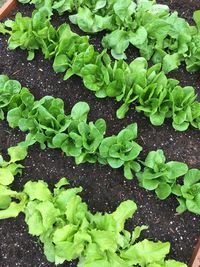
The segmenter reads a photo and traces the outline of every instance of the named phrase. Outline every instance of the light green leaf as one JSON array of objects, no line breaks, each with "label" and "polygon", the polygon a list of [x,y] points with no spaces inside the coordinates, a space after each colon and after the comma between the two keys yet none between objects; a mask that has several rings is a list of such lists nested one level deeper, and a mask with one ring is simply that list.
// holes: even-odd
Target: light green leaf
[{"label": "light green leaf", "polygon": [[19,146],[11,147],[8,149],[8,154],[10,157],[10,162],[13,162],[20,161],[26,158],[27,154],[27,148],[26,146],[22,146],[18,145]]},{"label": "light green leaf", "polygon": [[171,189],[170,185],[169,185],[166,183],[159,183],[158,187],[157,187],[155,192],[159,199],[163,200],[167,198],[171,193],[172,189]]},{"label": "light green leaf", "polygon": [[75,104],[71,111],[71,116],[73,120],[86,121],[87,116],[90,109],[88,104],[85,102],[77,102],[79,103]]},{"label": "light green leaf", "polygon": [[0,168],[0,184],[3,185],[8,185],[12,184],[13,180],[14,182],[14,177],[10,170],[6,168]]},{"label": "light green leaf", "polygon": [[42,201],[46,201],[51,199],[51,193],[49,189],[48,190],[48,186],[44,181],[40,180],[41,181],[35,182],[30,181],[25,184],[24,188],[24,192],[29,196],[30,200],[34,200],[36,199]]}]

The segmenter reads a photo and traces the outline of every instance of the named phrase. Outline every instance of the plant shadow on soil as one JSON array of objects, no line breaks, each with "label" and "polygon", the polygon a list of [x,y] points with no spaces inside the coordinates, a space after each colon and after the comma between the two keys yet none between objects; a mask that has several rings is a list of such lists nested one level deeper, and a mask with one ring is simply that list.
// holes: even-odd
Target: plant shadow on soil
[{"label": "plant shadow on soil", "polygon": [[[64,157],[60,150],[42,150],[36,145],[29,150],[29,155],[23,163],[25,167],[22,177],[17,177],[12,188],[17,190],[22,189],[26,181],[44,179],[52,187],[63,176],[70,178],[71,186],[83,186],[83,191],[81,195],[88,205],[91,211],[112,212],[123,200],[134,199],[138,206],[138,210],[135,216],[127,224],[127,229],[131,230],[134,226],[144,224],[149,226],[149,230],[144,232],[142,237],[153,240],[170,241],[172,246],[170,257],[188,263],[197,239],[200,235],[199,217],[189,213],[177,215],[175,210],[177,203],[175,199],[171,197],[165,201],[158,200],[154,194],[138,187],[137,180],[125,181],[122,170],[114,170],[109,167],[98,164],[85,164],[76,166],[72,158]],[[177,160],[185,162],[191,167],[200,168],[200,136],[198,130],[192,129],[182,133],[176,132],[172,128],[170,119],[161,127],[153,127],[144,115],[131,110],[125,119],[120,121],[116,119],[115,113],[119,105],[112,99],[101,100],[96,98],[93,93],[85,89],[80,78],[74,76],[67,81],[62,80],[62,74],[55,74],[52,69],[52,62],[45,60],[39,51],[32,62],[28,62],[26,52],[21,50],[7,51],[7,36],[0,36],[0,73],[7,74],[10,78],[19,80],[23,86],[27,86],[35,96],[38,99],[46,95],[50,95],[62,98],[65,103],[67,113],[77,101],[87,101],[91,108],[89,119],[94,120],[101,117],[105,119],[108,126],[107,135],[116,134],[124,127],[133,122],[137,122],[139,130],[138,143],[143,146],[142,159],[150,150],[163,149],[168,160]],[[42,246],[37,239],[29,235],[22,214],[16,219],[11,219],[0,221],[0,267],[12,267],[16,266],[25,267],[49,267],[55,265],[48,262],[44,256]],[[0,151],[5,154],[7,148],[16,144],[24,139],[25,135],[17,130],[10,129],[6,122],[0,122]],[[176,10],[184,17],[192,22],[191,18],[194,10],[200,8],[200,2],[192,0],[176,1],[160,1],[160,3],[168,4],[172,10]],[[179,79],[182,85],[193,85],[199,93],[199,72],[191,75],[183,67],[169,75]],[[10,18],[13,18],[17,10],[29,16],[34,8],[27,6],[18,5],[17,9],[12,12]],[[102,34],[91,36],[91,41],[99,51],[101,47],[100,42]],[[58,15],[53,18],[54,25],[58,25],[66,21],[66,16],[60,17]],[[129,61],[139,54],[131,46],[128,50]],[[77,262],[73,261],[59,266],[77,266]],[[80,33],[76,26],[72,26],[73,30]]]}]

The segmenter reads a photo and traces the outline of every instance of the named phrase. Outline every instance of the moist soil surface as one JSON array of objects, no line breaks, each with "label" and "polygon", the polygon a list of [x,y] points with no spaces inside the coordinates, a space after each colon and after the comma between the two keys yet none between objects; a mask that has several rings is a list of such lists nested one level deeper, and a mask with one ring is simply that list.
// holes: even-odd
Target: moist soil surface
[{"label": "moist soil surface", "polygon": [[[43,151],[36,145],[29,150],[29,155],[23,163],[25,167],[22,177],[17,177],[12,189],[20,190],[28,180],[44,179],[51,187],[63,176],[69,178],[72,186],[82,186],[84,191],[80,194],[88,205],[91,211],[112,212],[123,201],[129,199],[135,200],[138,206],[138,210],[135,216],[127,224],[127,229],[131,230],[134,226],[144,224],[149,226],[149,230],[143,233],[142,238],[148,238],[152,240],[171,241],[171,247],[170,258],[189,263],[197,239],[200,235],[200,217],[187,212],[181,215],[177,215],[175,210],[177,205],[175,198],[171,197],[165,201],[161,201],[156,198],[155,194],[139,188],[137,180],[128,181],[124,179],[122,170],[114,170],[109,167],[98,164],[84,164],[76,166],[73,158],[63,156],[60,150],[53,150],[47,149]],[[170,119],[161,127],[153,127],[144,115],[131,110],[126,118],[120,121],[116,119],[115,113],[119,105],[112,99],[97,99],[91,91],[85,89],[80,78],[74,76],[67,81],[62,81],[62,76],[53,72],[51,61],[45,60],[39,52],[32,62],[28,62],[26,52],[21,50],[11,51],[7,50],[7,36],[0,36],[0,73],[7,74],[10,78],[19,80],[23,86],[27,86],[35,96],[38,99],[46,95],[63,98],[65,105],[67,113],[77,101],[87,101],[91,108],[88,120],[95,120],[101,117],[105,119],[108,126],[107,135],[116,134],[124,127],[133,122],[137,122],[139,130],[138,142],[143,146],[142,160],[148,152],[159,148],[164,150],[168,160],[176,160],[185,162],[192,168],[200,168],[200,136],[198,130],[192,129],[182,133],[176,131],[172,128]],[[55,265],[48,262],[43,253],[43,248],[36,238],[30,236],[22,214],[18,218],[0,221],[0,267],[12,267],[16,266],[25,267],[49,267]],[[179,14],[192,23],[193,10],[200,9],[200,0],[176,0],[160,1],[160,3],[169,5],[172,10],[177,10]],[[16,144],[26,136],[17,130],[10,129],[6,122],[0,122],[0,151],[5,154],[7,148]],[[171,73],[170,77],[179,79],[182,85],[191,85],[195,87],[198,94],[199,90],[199,72],[192,74],[186,73],[184,66],[178,70]],[[19,5],[12,13],[9,18],[13,18],[17,11],[21,11],[25,15],[31,15],[33,7]],[[100,51],[102,34],[91,36],[91,41]],[[58,25],[66,21],[66,16],[60,17],[56,14],[53,19],[54,24]],[[128,58],[130,62],[138,53],[131,46],[128,51]],[[77,266],[77,261],[65,263],[60,266]],[[73,31],[80,32],[76,27],[72,26]]]}]

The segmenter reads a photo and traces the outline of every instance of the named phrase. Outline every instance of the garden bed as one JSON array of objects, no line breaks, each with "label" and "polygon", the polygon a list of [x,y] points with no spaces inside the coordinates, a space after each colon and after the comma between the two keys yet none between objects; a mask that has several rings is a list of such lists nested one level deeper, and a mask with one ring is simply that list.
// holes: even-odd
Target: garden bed
[{"label": "garden bed", "polygon": [[[189,263],[195,245],[200,234],[199,217],[187,212],[181,215],[176,215],[176,201],[172,196],[165,201],[158,200],[153,192],[146,191],[138,187],[138,180],[126,181],[121,170],[114,170],[107,166],[85,164],[76,166],[73,158],[64,157],[60,150],[49,150],[41,151],[37,144],[30,149],[28,158],[24,162],[25,169],[23,175],[16,180],[13,189],[22,189],[23,184],[29,180],[45,179],[52,187],[62,176],[69,178],[72,186],[81,186],[85,189],[81,195],[88,204],[91,211],[113,211],[123,200],[132,199],[138,204],[137,214],[128,223],[127,228],[132,230],[132,226],[144,224],[149,226],[149,230],[144,232],[141,236],[152,240],[170,241],[172,246],[170,257],[184,262]],[[0,35],[0,73],[6,74],[11,78],[19,81],[23,86],[27,86],[37,98],[48,95],[62,98],[65,103],[66,112],[69,112],[74,104],[79,101],[87,101],[91,108],[89,119],[94,120],[101,117],[105,119],[108,125],[107,134],[116,134],[125,126],[133,122],[138,122],[139,134],[138,141],[143,147],[142,158],[150,151],[160,148],[164,150],[168,160],[176,160],[185,162],[192,168],[200,168],[200,136],[198,130],[190,129],[182,133],[175,131],[171,125],[171,121],[167,121],[162,127],[153,127],[145,116],[130,110],[126,119],[120,121],[116,119],[115,113],[119,105],[111,99],[98,100],[91,91],[86,90],[80,78],[74,76],[67,81],[62,80],[63,75],[55,74],[52,68],[52,62],[45,60],[41,54],[37,53],[36,57],[32,62],[28,62],[26,52],[21,50],[7,51],[7,37]],[[22,215],[16,219],[0,221],[0,251],[1,267],[19,266],[24,267],[54,266],[45,259],[42,246],[37,240],[29,235]],[[9,147],[24,139],[24,135],[19,131],[10,129],[5,122],[0,122],[0,150],[4,152]],[[179,11],[180,15],[191,21],[193,11],[200,8],[199,0],[193,1],[164,1],[158,1],[168,5],[174,10]],[[182,85],[191,85],[195,87],[198,93],[200,89],[199,82],[199,72],[190,75],[184,67],[170,73],[170,77],[179,79]],[[30,15],[33,9],[19,4],[8,18],[13,18],[17,10],[26,15]],[[101,47],[100,42],[102,35],[92,35],[92,42],[100,51]],[[60,17],[55,15],[52,22],[57,26],[66,20],[65,16]],[[129,61],[138,54],[131,46],[128,51],[128,57]],[[62,264],[64,266],[77,266],[76,262]],[[80,32],[76,27],[72,26],[73,31]]]}]

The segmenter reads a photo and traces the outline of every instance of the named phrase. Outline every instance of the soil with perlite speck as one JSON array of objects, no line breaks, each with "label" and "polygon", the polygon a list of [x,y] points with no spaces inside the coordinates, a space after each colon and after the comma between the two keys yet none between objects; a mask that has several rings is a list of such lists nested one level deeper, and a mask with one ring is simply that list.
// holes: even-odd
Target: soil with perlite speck
[{"label": "soil with perlite speck", "polygon": [[[142,237],[153,240],[170,241],[172,246],[170,254],[171,258],[189,263],[193,249],[200,234],[200,217],[186,212],[178,216],[175,211],[177,203],[175,198],[171,197],[165,201],[158,200],[153,192],[148,192],[138,187],[137,180],[128,181],[124,180],[122,170],[114,170],[109,167],[98,164],[85,164],[76,166],[72,158],[64,157],[60,150],[53,150],[47,149],[42,152],[36,144],[30,149],[28,158],[23,162],[25,169],[22,176],[17,178],[13,186],[16,190],[22,189],[24,184],[29,180],[45,179],[51,187],[63,176],[69,178],[72,186],[82,186],[84,190],[81,195],[92,211],[112,212],[123,200],[134,199],[138,206],[138,210],[135,216],[127,224],[127,229],[131,230],[134,226],[144,224],[149,226],[149,230],[143,233]],[[124,127],[133,122],[138,122],[139,133],[138,142],[144,147],[140,158],[144,158],[148,151],[160,148],[164,150],[168,160],[177,160],[185,162],[191,167],[200,168],[200,135],[198,130],[190,129],[184,133],[176,132],[168,121],[161,127],[153,127],[148,119],[132,110],[128,114],[125,120],[118,121],[114,115],[119,105],[112,99],[101,100],[96,98],[93,93],[85,89],[80,78],[74,76],[67,81],[62,81],[62,75],[53,73],[51,61],[44,60],[42,55],[38,52],[33,62],[28,62],[26,52],[21,50],[7,51],[7,36],[0,36],[0,73],[7,74],[10,78],[19,80],[23,86],[27,86],[38,99],[46,95],[50,95],[62,98],[65,103],[67,113],[77,101],[87,101],[91,108],[89,119],[94,120],[101,117],[105,119],[108,126],[107,135],[116,134]],[[22,214],[18,218],[0,221],[0,267],[49,267],[55,265],[48,262],[44,256],[42,246],[37,239],[29,235]],[[190,0],[161,0],[157,2],[169,5],[172,10],[177,10],[181,16],[185,18],[191,23],[193,11],[200,8],[200,1]],[[5,154],[7,148],[16,144],[24,139],[24,134],[17,130],[10,129],[6,122],[0,122],[0,151]],[[187,73],[184,67],[174,72],[169,76],[179,79],[182,85],[193,85],[199,94],[199,72],[192,74]],[[25,15],[30,15],[33,9],[29,6],[18,5],[17,9],[12,12],[9,18],[13,18],[17,11],[21,11]],[[101,49],[100,41],[102,34],[91,36],[91,41],[97,48]],[[61,17],[57,16],[53,17],[53,22],[58,25],[67,20],[65,16]],[[133,59],[138,53],[131,46],[128,51],[129,60]],[[77,261],[66,263],[60,266],[77,266]],[[80,32],[76,27],[72,26],[73,31]]]}]

